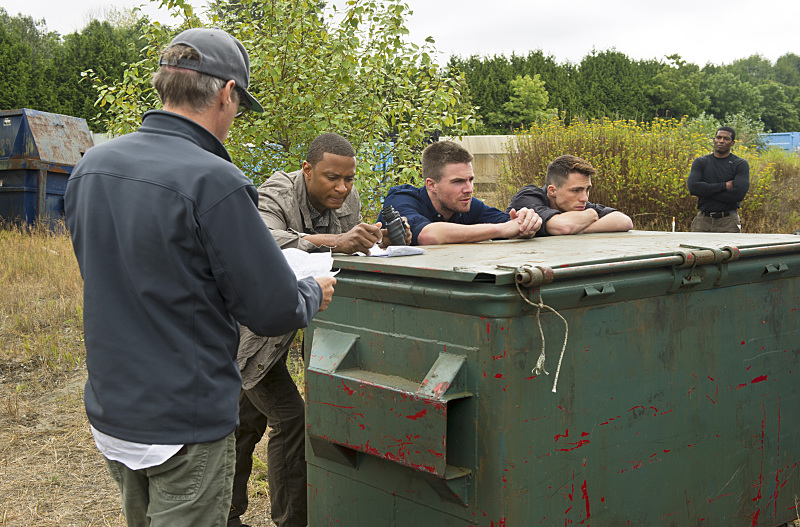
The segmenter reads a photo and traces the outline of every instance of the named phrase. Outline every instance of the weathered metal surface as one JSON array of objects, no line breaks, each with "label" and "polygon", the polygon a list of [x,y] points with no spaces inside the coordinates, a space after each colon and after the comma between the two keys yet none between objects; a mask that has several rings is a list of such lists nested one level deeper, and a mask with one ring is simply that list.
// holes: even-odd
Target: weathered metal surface
[{"label": "weathered metal surface", "polygon": [[[795,496],[800,494],[800,406],[794,370],[800,368],[800,254],[794,236],[665,234],[638,232],[432,248],[426,256],[389,259],[336,258],[343,268],[334,300],[306,333],[310,525],[401,526],[657,525],[780,525],[796,517]],[[526,299],[553,307],[566,321],[523,300],[514,281],[518,268],[527,264],[554,269],[553,281],[520,288]],[[548,375],[532,374],[542,349],[541,322]],[[555,394],[552,390],[567,326],[568,337]],[[444,393],[428,387],[432,378],[449,383]],[[339,348],[325,333],[346,335]],[[408,419],[425,408],[428,422]],[[559,274],[559,270],[583,268],[589,272]],[[629,265],[646,260],[654,266]]]},{"label": "weathered metal surface", "polygon": [[85,119],[27,109],[0,111],[0,219],[32,225],[36,220],[50,226],[57,224],[64,216],[63,200],[67,179],[85,151],[94,144]]},{"label": "weathered metal surface", "polygon": [[69,116],[27,109],[0,111],[0,159],[15,158],[15,157],[39,160],[48,164],[74,166],[85,152],[94,144],[85,119]]}]

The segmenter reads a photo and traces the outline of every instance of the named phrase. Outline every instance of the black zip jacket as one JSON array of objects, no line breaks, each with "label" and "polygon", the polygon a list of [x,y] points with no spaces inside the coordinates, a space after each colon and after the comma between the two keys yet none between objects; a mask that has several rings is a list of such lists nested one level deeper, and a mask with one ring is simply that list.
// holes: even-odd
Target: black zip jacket
[{"label": "black zip jacket", "polygon": [[257,190],[233,163],[221,142],[201,125],[174,113],[155,111],[146,113],[140,130],[89,149],[69,177],[65,198],[66,219],[84,282],[84,325],[88,375],[85,393],[86,410],[91,424],[102,432],[120,439],[143,443],[177,444],[215,441],[233,432],[238,422],[238,399],[241,383],[236,357],[239,321],[260,335],[275,336],[308,325],[321,303],[321,289],[314,279],[297,280],[257,211]]}]

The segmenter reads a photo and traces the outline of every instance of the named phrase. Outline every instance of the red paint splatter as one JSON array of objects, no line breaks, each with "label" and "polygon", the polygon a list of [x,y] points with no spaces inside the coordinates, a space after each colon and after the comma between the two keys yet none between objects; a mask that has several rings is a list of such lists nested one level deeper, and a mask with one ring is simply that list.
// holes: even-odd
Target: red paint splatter
[{"label": "red paint splatter", "polygon": [[567,428],[564,433],[565,434],[558,434],[554,437],[554,441],[556,441],[557,442],[560,438],[565,437],[563,438],[569,437],[569,431]]},{"label": "red paint splatter", "polygon": [[741,345],[745,345],[745,341],[741,341]]},{"label": "red paint splatter", "polygon": [[760,382],[767,380],[767,376],[766,375],[762,375],[762,376],[757,377],[752,380],[751,383],[752,384]]},{"label": "red paint splatter", "polygon": [[352,395],[354,394],[354,390],[353,389],[348,387],[344,382],[345,381],[341,381],[341,384],[343,391],[344,391],[349,394],[347,395]]},{"label": "red paint splatter", "polygon": [[492,355],[494,356],[491,357],[495,360],[498,360],[504,358],[506,355],[506,350],[503,350],[502,354],[497,356]]},{"label": "red paint splatter", "polygon": [[590,518],[590,508],[587,489],[587,482],[585,479],[582,485],[581,484],[582,496],[583,497],[586,507],[586,519]]},{"label": "red paint splatter", "polygon": [[708,379],[712,381],[713,382],[714,380],[715,379],[710,376],[708,376]]},{"label": "red paint splatter", "polygon": [[426,415],[427,411],[426,409],[421,410],[421,411],[414,415],[409,415],[405,417],[412,420],[416,420]]},{"label": "red paint splatter", "polygon": [[497,375],[496,373],[494,377],[497,378],[502,379],[503,377],[503,375],[499,373]]},{"label": "red paint splatter", "polygon": [[716,400],[715,402],[707,393],[706,396],[713,404],[716,404]]},{"label": "red paint splatter", "polygon": [[438,397],[442,395],[449,387],[449,382],[445,381],[441,381],[433,390],[433,393]]},{"label": "red paint splatter", "polygon": [[558,449],[556,450],[565,452],[569,451],[574,450],[583,446],[591,442],[590,440],[582,440],[576,443],[568,443],[575,446],[570,448],[562,449]]},{"label": "red paint splatter", "polygon": [[491,323],[487,323],[487,334],[489,334],[490,333]]}]

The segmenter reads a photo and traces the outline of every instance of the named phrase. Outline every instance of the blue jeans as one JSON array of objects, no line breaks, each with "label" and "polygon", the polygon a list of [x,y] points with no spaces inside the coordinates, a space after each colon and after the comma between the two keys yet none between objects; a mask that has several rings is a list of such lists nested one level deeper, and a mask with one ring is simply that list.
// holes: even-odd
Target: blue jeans
[{"label": "blue jeans", "polygon": [[230,506],[235,458],[235,437],[233,432],[223,439],[212,442],[185,445],[177,454],[160,465],[140,470],[132,470],[123,464],[106,458],[106,464],[121,493],[122,501],[122,511],[126,518],[128,527],[225,527]]}]

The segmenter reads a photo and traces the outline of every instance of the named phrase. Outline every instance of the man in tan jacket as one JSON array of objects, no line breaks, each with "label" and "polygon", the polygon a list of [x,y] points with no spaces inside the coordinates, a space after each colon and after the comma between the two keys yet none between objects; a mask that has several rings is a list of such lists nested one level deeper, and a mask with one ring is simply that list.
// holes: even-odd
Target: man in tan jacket
[{"label": "man in tan jacket", "polygon": [[[287,355],[296,330],[279,337],[266,338],[257,336],[242,326],[238,358],[244,388],[239,399],[240,423],[236,433],[236,471],[234,479],[232,503],[228,527],[242,526],[240,517],[247,509],[247,482],[251,472],[253,451],[268,427],[270,428],[267,461],[272,519],[278,527],[303,527],[307,525],[306,494],[306,465],[304,451],[305,419],[303,400],[286,366]],[[376,244],[389,237],[379,224],[362,223],[359,195],[353,187],[356,169],[355,151],[347,140],[335,133],[326,133],[317,137],[311,144],[302,169],[291,173],[277,171],[259,187],[259,210],[262,218],[281,248],[296,248],[309,252],[324,250],[344,253],[367,252]],[[411,232],[406,228],[406,243],[410,242]]]}]

